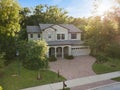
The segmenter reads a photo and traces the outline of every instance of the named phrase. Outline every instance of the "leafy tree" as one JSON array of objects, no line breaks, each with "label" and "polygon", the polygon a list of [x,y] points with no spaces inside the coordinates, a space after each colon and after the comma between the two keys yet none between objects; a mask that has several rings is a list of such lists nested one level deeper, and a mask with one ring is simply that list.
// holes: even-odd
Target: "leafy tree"
[{"label": "leafy tree", "polygon": [[120,60],[120,45],[114,42],[114,44],[110,44],[106,49],[106,52],[109,57],[115,58],[119,58]]},{"label": "leafy tree", "polygon": [[0,37],[1,49],[0,49],[2,53],[4,51],[6,55],[7,58],[9,59],[13,58],[14,53],[15,55],[14,50],[14,45],[15,47],[14,43],[15,39],[14,37],[17,31],[18,33],[20,29],[19,21],[20,19],[19,13],[20,7],[16,1],[14,0],[0,0]]},{"label": "leafy tree", "polygon": [[40,23],[51,23],[58,24],[70,22],[69,21],[70,18],[68,18],[67,13],[64,9],[60,8],[59,8],[56,6],[51,6],[45,5],[39,4],[41,5],[37,5],[33,11],[33,15],[32,13],[28,18],[26,23],[28,23],[25,25],[38,25]]},{"label": "leafy tree", "polygon": [[110,21],[113,25],[114,30],[115,28],[116,34],[120,35],[120,7],[115,7],[111,9],[114,11],[110,12],[110,11],[106,13],[106,15],[105,19]]},{"label": "leafy tree", "polygon": [[29,41],[27,44],[27,52],[25,58],[25,60],[23,62],[24,67],[28,68],[29,69],[33,69],[34,71],[34,69],[38,70],[38,69],[47,67],[48,63],[47,64],[47,60],[45,56],[47,52],[47,46],[45,42],[40,40],[41,41],[38,40],[36,41]]},{"label": "leafy tree", "polygon": [[21,29],[18,34],[18,40],[26,40],[24,41],[28,40],[27,30],[25,29]]},{"label": "leafy tree", "polygon": [[1,53],[0,56],[0,68],[3,68],[4,66],[4,61],[5,63],[4,57],[4,53]]},{"label": "leafy tree", "polygon": [[87,25],[87,19],[85,18],[74,18],[72,22],[71,20],[71,24],[73,24],[82,30],[85,30],[85,26]]},{"label": "leafy tree", "polygon": [[27,24],[29,23],[27,22],[29,17],[29,15],[31,12],[31,11],[28,7],[24,7],[26,8],[21,9],[20,14],[21,15],[20,24],[23,30],[24,29],[25,29]]},{"label": "leafy tree", "polygon": [[4,33],[6,35],[11,36],[15,36],[15,32],[18,32],[20,30],[19,19],[20,21],[19,12],[20,8],[18,4],[15,0],[1,0],[0,3],[0,33]]},{"label": "leafy tree", "polygon": [[95,17],[90,19],[89,18],[88,23],[85,27],[86,32],[85,37],[87,42],[86,43],[90,46],[92,50],[92,54],[94,55],[98,52],[104,52],[105,48],[107,48],[110,43],[111,45],[111,43],[113,40],[116,34],[115,35],[115,31],[112,24],[109,20],[103,19],[105,20],[101,20],[101,18],[99,17]]},{"label": "leafy tree", "polygon": [[19,59],[22,61],[24,61],[26,57],[27,51],[29,49],[28,46],[28,42],[24,40],[20,40],[16,42],[16,49],[19,53]]}]

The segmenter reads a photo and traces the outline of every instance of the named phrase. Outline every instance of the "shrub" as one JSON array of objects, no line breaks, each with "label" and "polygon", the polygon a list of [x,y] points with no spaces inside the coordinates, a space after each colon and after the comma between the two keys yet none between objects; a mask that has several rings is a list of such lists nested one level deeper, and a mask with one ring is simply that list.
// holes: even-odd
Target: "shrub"
[{"label": "shrub", "polygon": [[33,61],[33,59],[29,60],[24,60],[23,62],[23,66],[28,69],[33,70],[39,70],[41,68],[47,68],[48,66],[48,62],[47,58],[43,60],[41,60],[37,58],[35,60],[35,57]]},{"label": "shrub", "polygon": [[120,45],[114,44],[110,45],[106,50],[106,51],[109,57],[116,58],[120,58]]},{"label": "shrub", "polygon": [[51,61],[56,61],[58,59],[53,55],[49,57],[48,60]]},{"label": "shrub", "polygon": [[97,55],[95,56],[97,60],[96,62],[99,63],[103,63],[108,61],[108,59],[104,53],[97,53],[99,54],[95,54]]},{"label": "shrub", "polygon": [[3,90],[2,86],[0,86],[0,90]]},{"label": "shrub", "polygon": [[74,58],[73,55],[67,55],[66,54],[65,59],[73,59]]}]

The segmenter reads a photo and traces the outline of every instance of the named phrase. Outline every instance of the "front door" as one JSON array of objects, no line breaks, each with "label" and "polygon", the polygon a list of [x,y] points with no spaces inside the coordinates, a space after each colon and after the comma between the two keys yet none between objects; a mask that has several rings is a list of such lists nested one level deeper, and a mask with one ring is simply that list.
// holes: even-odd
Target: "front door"
[{"label": "front door", "polygon": [[59,47],[57,49],[57,57],[62,57],[62,49],[63,48]]}]

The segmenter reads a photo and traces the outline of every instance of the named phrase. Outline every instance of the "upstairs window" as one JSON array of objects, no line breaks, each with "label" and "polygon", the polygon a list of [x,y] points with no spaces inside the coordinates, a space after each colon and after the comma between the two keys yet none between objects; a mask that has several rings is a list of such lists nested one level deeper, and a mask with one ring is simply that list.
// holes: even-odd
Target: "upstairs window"
[{"label": "upstairs window", "polygon": [[65,34],[62,34],[62,38],[64,41],[65,37]]},{"label": "upstairs window", "polygon": [[38,34],[38,38],[40,38],[40,34]]},{"label": "upstairs window", "polygon": [[57,34],[57,40],[64,40],[65,38],[65,34]]},{"label": "upstairs window", "polygon": [[73,34],[71,34],[71,39],[77,39],[77,34],[75,33]]},{"label": "upstairs window", "polygon": [[33,38],[33,34],[30,34],[30,38]]},{"label": "upstairs window", "polygon": [[57,40],[60,40],[60,34],[57,34]]},{"label": "upstairs window", "polygon": [[50,39],[51,38],[51,34],[48,34],[48,38]]}]

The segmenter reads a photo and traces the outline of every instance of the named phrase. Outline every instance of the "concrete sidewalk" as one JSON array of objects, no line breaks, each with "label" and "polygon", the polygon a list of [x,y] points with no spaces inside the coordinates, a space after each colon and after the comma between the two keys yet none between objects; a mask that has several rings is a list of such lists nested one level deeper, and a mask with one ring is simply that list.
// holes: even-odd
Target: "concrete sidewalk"
[{"label": "concrete sidewalk", "polygon": [[[84,85],[96,82],[107,80],[118,77],[120,77],[120,71],[118,71],[116,72],[108,73],[104,74],[91,76],[87,77],[74,79],[65,81],[65,84],[68,85],[66,86],[70,88],[73,87],[83,85]],[[63,82],[57,82],[59,83],[54,83],[40,86],[34,87],[23,89],[21,90],[58,90],[63,88]]]}]

